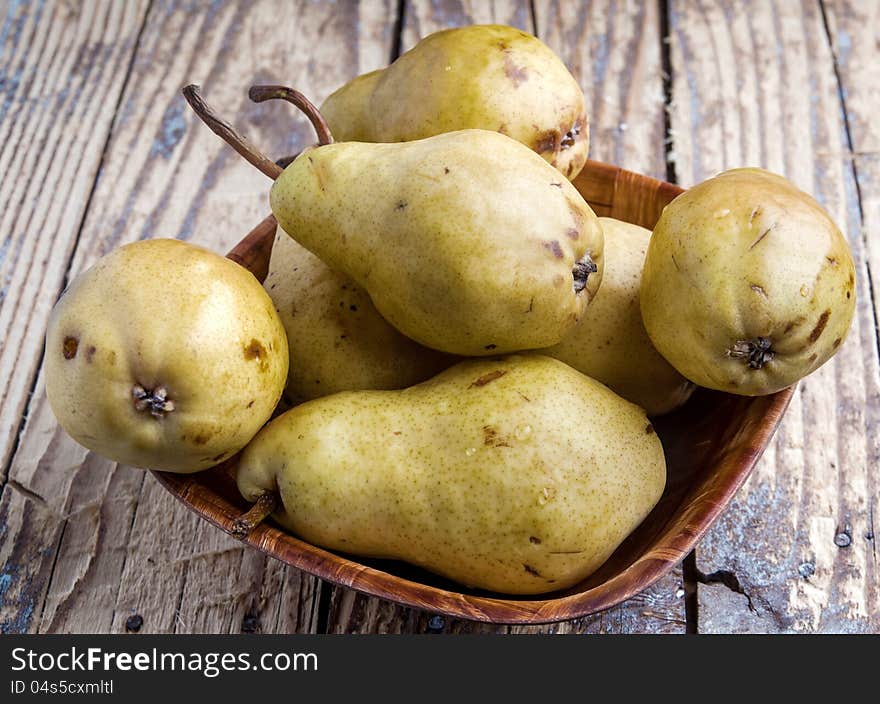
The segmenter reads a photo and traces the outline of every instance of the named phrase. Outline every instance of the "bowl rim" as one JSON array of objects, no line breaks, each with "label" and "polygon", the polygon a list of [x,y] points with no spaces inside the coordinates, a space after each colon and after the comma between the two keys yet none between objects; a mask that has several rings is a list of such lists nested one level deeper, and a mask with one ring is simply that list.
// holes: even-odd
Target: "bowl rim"
[{"label": "bowl rim", "polygon": [[[264,522],[244,538],[243,542],[291,566],[338,585],[407,606],[457,618],[500,624],[545,624],[582,617],[611,608],[654,585],[695,547],[748,477],[775,432],[793,396],[796,385],[768,396],[752,397],[752,403],[761,404],[762,420],[748,436],[747,442],[738,443],[717,469],[718,480],[698,495],[686,490],[675,508],[656,535],[650,548],[613,577],[583,591],[525,599],[458,592],[402,577],[305,542],[271,524]],[[245,509],[230,502],[199,481],[199,474],[180,474],[151,470],[158,482],[186,506],[231,536],[234,521]],[[611,205],[619,188],[632,187],[652,188],[665,203],[684,191],[679,186],[589,159],[581,176],[611,183],[607,205]],[[255,227],[226,256],[249,269],[261,280],[267,272],[257,262],[268,261],[277,223],[271,214]],[[682,529],[676,531],[673,519],[682,507],[699,503],[699,508]],[[231,466],[236,457],[223,464]]]}]

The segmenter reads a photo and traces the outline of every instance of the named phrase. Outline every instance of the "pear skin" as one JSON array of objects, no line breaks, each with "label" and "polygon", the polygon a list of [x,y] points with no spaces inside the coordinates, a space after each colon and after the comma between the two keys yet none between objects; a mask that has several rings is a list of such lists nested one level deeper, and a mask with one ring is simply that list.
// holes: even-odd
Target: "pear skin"
[{"label": "pear skin", "polygon": [[456,362],[455,358],[424,347],[404,336],[382,318],[365,291],[346,275],[333,271],[318,258],[299,244],[278,227],[264,287],[274,303],[289,340],[290,363],[285,395],[293,404],[341,391],[373,389],[397,389],[411,386],[427,379]]},{"label": "pear skin", "polygon": [[582,89],[556,54],[537,38],[521,30],[504,25],[475,25],[441,31],[427,36],[388,67],[355,78],[327,98],[320,109],[337,141],[399,142],[420,139],[445,132],[471,128],[491,130],[503,133],[530,147],[572,180],[581,170],[588,156],[589,126]]},{"label": "pear skin", "polygon": [[333,269],[345,273],[368,292],[378,312],[404,335],[428,347],[453,354],[479,356],[545,347],[556,343],[577,322],[601,282],[603,238],[598,219],[574,187],[543,159],[513,139],[486,130],[463,130],[411,142],[391,144],[337,143],[305,150],[276,180],[269,195],[272,209],[281,227]]},{"label": "pear skin", "polygon": [[258,434],[242,455],[236,480],[244,498],[252,502],[266,492],[278,490],[283,506],[273,515],[276,521],[300,537],[324,548],[367,557],[400,559],[412,563],[471,587],[512,594],[536,594],[567,588],[594,572],[650,512],[665,489],[666,468],[662,446],[643,410],[559,361],[537,355],[463,361],[428,381],[405,390],[346,392],[307,402],[279,416]]}]

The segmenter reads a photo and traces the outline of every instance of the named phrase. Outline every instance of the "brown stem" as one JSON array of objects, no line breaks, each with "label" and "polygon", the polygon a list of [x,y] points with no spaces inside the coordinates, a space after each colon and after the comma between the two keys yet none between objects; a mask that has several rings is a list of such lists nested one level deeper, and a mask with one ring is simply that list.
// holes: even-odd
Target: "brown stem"
[{"label": "brown stem", "polygon": [[319,145],[328,145],[334,142],[332,135],[325,119],[316,106],[312,103],[300,92],[288,87],[277,85],[260,85],[251,87],[249,91],[249,98],[255,102],[261,102],[272,99],[280,99],[285,100],[293,104],[305,114],[315,129],[319,140]]},{"label": "brown stem", "polygon": [[235,519],[232,529],[232,534],[236,539],[243,540],[248,536],[253,529],[278,508],[280,501],[278,494],[274,491],[264,491],[257,499],[254,505],[244,514]]},{"label": "brown stem", "polygon": [[182,92],[187,101],[193,110],[207,126],[237,151],[243,157],[268,177],[275,180],[284,170],[262,153],[244,137],[236,132],[233,127],[221,118],[217,114],[203,99],[198,85],[187,85]]}]

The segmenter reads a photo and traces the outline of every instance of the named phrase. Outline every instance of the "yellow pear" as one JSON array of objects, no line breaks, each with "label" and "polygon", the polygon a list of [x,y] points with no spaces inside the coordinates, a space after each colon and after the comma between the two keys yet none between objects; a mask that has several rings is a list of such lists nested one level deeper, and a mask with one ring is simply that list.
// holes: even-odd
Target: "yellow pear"
[{"label": "yellow pear", "polygon": [[228,259],[200,247],[176,240],[156,239],[132,243],[112,251],[72,282],[52,311],[47,333],[45,357],[47,398],[60,424],[76,441],[106,458],[138,467],[186,473],[208,468],[238,452],[270,417],[282,393],[288,368],[287,338],[269,297],[251,273]]},{"label": "yellow pear", "polygon": [[515,140],[486,130],[464,130],[406,143],[388,144],[341,142],[307,149],[277,177],[270,193],[271,208],[282,228],[333,269],[344,273],[366,290],[379,313],[406,336],[434,349],[458,355],[488,355],[554,345],[578,321],[601,281],[603,239],[598,219],[576,189],[545,161]]},{"label": "yellow pear", "polygon": [[589,126],[582,88],[553,51],[537,38],[517,28],[501,25],[474,25],[440,31],[426,37],[386,68],[357,77],[332,94],[320,107],[337,141],[395,142],[416,140],[446,132],[472,128],[499,131],[530,147],[572,180],[581,170],[588,156]]},{"label": "yellow pear", "polygon": [[656,348],[684,376],[701,386],[743,395],[764,395],[788,387],[826,362],[836,352],[848,333],[855,308],[855,267],[846,239],[824,209],[811,197],[782,177],[754,167],[727,171],[692,188],[676,198],[665,209],[654,230],[646,256],[640,301],[644,324]]},{"label": "yellow pear", "polygon": [[464,361],[417,386],[405,390],[344,392],[302,404],[276,418],[254,438],[241,457],[236,481],[243,496],[253,502],[277,490],[283,505],[273,516],[281,525],[314,544],[354,555],[404,560],[472,587],[513,594],[534,594],[563,589],[581,581],[599,567],[648,514],[663,494],[666,472],[663,448],[643,410],[556,359],[536,355]]}]

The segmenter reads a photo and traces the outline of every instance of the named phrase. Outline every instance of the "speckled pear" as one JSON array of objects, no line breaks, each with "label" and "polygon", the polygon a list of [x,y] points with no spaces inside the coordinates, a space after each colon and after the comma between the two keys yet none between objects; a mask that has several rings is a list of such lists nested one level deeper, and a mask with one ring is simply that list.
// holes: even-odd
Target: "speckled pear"
[{"label": "speckled pear", "polygon": [[379,142],[409,141],[466,128],[494,130],[508,135],[537,152],[571,180],[581,171],[588,154],[589,126],[582,89],[557,55],[539,39],[517,28],[501,25],[475,25],[439,31],[426,37],[388,67],[355,78],[327,98],[320,108],[337,140]]},{"label": "speckled pear", "polygon": [[302,538],[324,548],[362,556],[404,560],[471,587],[512,594],[536,594],[563,589],[581,581],[599,567],[648,514],[664,492],[666,470],[662,446],[642,410],[561,362],[538,354],[462,362],[426,382],[402,391],[344,392],[302,404],[275,419],[255,437],[242,455],[236,479],[242,495],[251,502],[278,491],[283,506],[273,515],[276,521]]},{"label": "speckled pear", "polygon": [[282,393],[288,368],[287,338],[270,299],[249,270],[206,249],[173,239],[153,239],[125,245],[104,256],[93,267],[76,277],[53,309],[46,337],[46,394],[58,421],[77,442],[111,460],[138,467],[188,473],[211,467],[237,453],[270,417]]},{"label": "speckled pear", "polygon": [[811,197],[784,178],[756,167],[730,170],[690,188],[667,205],[655,227],[645,259],[640,303],[644,324],[656,348],[683,375],[699,385],[740,395],[771,394],[791,385],[821,366],[836,353],[848,334],[855,309],[855,267],[847,241],[827,212]]},{"label": "speckled pear", "polygon": [[554,345],[576,323],[601,282],[603,237],[597,217],[575,188],[538,155],[513,139],[485,130],[462,130],[411,142],[393,144],[335,143],[306,150],[278,176],[270,192],[271,208],[282,228],[334,270],[342,271],[368,292],[378,312],[403,334],[431,348],[458,355],[488,355]]}]

